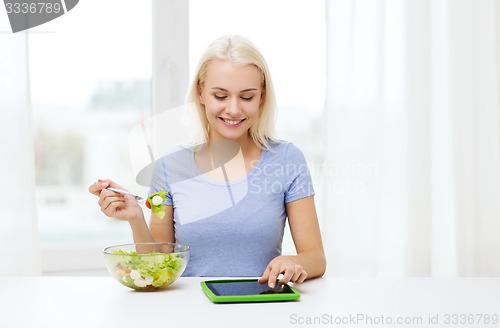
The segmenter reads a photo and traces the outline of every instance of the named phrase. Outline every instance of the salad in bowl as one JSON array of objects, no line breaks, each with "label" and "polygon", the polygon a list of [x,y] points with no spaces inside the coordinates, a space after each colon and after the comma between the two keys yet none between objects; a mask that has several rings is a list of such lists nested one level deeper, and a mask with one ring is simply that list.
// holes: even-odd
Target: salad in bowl
[{"label": "salad in bowl", "polygon": [[118,282],[132,289],[144,291],[150,291],[162,289],[173,283],[177,278],[181,276],[185,269],[189,260],[189,246],[175,243],[153,242],[149,243],[141,243],[127,244],[107,247],[103,251],[107,270]]}]

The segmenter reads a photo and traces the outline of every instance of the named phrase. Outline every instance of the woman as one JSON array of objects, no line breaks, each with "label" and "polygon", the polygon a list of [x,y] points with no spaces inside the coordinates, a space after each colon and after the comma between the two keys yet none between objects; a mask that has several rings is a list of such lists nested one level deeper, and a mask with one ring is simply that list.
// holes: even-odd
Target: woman
[{"label": "woman", "polygon": [[[314,192],[305,160],[300,150],[290,143],[277,140],[273,137],[275,102],[274,90],[267,66],[260,52],[246,39],[236,36],[220,38],[208,47],[201,59],[189,96],[190,102],[194,102],[201,125],[201,142],[194,147],[178,147],[171,150],[157,161],[152,178],[151,193],[163,190],[168,191],[164,217],[151,216],[149,229],[145,221],[142,209],[131,197],[109,191],[107,187],[123,188],[109,180],[100,180],[89,187],[89,191],[99,197],[99,203],[103,214],[130,222],[135,242],[162,241],[183,243],[191,246],[191,257],[185,276],[260,276],[259,283],[267,283],[272,289],[280,273],[282,283],[302,282],[306,279],[321,276],[325,273],[326,264],[314,202]],[[281,245],[287,216],[297,255],[291,256],[281,255]]]}]

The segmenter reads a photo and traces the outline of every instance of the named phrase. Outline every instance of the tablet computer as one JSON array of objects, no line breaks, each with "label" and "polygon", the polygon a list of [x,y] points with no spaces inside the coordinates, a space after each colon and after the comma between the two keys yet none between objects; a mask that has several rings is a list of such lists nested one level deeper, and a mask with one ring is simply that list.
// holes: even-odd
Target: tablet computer
[{"label": "tablet computer", "polygon": [[291,286],[277,282],[276,287],[272,289],[267,284],[259,284],[258,279],[252,278],[254,279],[232,279],[212,280],[202,281],[201,284],[202,289],[212,302],[217,303],[259,302],[282,301],[288,301],[297,300],[301,295]]}]

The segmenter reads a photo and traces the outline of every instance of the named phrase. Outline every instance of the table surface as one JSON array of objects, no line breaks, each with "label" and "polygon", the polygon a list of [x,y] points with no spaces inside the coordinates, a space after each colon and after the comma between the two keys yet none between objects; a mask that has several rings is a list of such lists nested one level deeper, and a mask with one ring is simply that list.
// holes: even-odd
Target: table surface
[{"label": "table surface", "polygon": [[[213,304],[201,290],[200,281],[213,278],[181,278],[162,292],[137,292],[121,285],[110,277],[43,277],[0,277],[0,327],[10,328],[21,327],[177,327],[307,327],[334,326],[349,327],[500,327],[498,320],[500,313],[500,278],[344,278],[326,277],[312,280],[293,285],[301,294],[300,300],[291,302],[224,304]],[[466,319],[470,325],[460,325]]]}]

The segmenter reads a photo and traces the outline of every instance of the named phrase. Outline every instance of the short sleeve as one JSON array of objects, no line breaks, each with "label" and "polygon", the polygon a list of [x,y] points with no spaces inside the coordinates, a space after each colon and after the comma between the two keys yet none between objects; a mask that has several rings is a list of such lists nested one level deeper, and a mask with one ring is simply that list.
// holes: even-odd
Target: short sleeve
[{"label": "short sleeve", "polygon": [[171,190],[168,181],[166,164],[165,157],[162,157],[155,162],[151,180],[149,195],[159,191],[164,190],[168,192],[166,199],[165,205],[173,206],[173,202]]},{"label": "short sleeve", "polygon": [[285,204],[296,200],[315,195],[314,190],[309,170],[303,153],[294,145],[290,143],[287,146],[285,156]]}]

